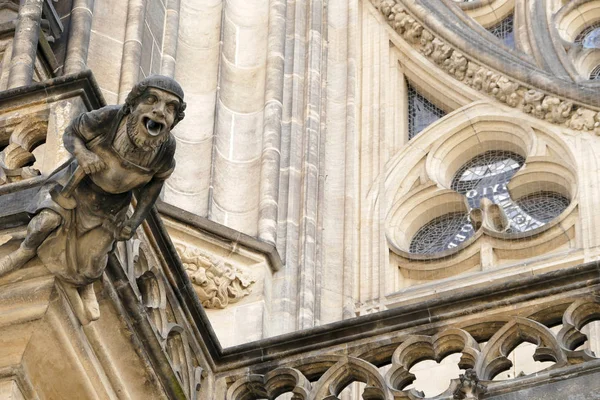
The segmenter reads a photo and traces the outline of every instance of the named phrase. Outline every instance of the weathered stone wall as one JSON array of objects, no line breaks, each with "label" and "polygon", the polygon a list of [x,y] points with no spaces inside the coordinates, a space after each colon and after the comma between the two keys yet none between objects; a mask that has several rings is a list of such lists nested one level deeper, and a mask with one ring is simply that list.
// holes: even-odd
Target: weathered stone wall
[{"label": "weathered stone wall", "polygon": [[[93,71],[104,96],[108,104],[117,104],[119,99],[120,85],[124,46],[126,40],[127,12],[124,2],[116,0],[93,1],[92,20],[87,66]],[[86,9],[80,12],[91,12]]]},{"label": "weathered stone wall", "polygon": [[[556,64],[561,57],[534,53],[537,48],[551,45],[549,33],[536,26],[533,33],[522,26],[539,4],[527,7],[520,1],[495,0],[482,5],[461,5],[464,10],[451,14],[447,5],[433,8],[481,36],[476,46],[492,46],[484,30],[514,12],[517,26],[517,46],[524,54],[506,53],[506,64],[480,53],[463,55],[465,42],[446,27],[424,27],[416,8],[408,3],[405,11],[392,7],[406,2],[350,1],[307,2],[299,1],[244,2],[131,0],[126,4],[94,1],[88,66],[92,67],[109,102],[117,102],[138,77],[155,72],[173,74],[184,85],[188,102],[187,117],[176,129],[178,168],[165,186],[163,201],[275,245],[286,267],[273,275],[272,335],[393,307],[400,289],[458,274],[507,264],[516,265],[544,251],[494,252],[490,243],[479,260],[470,255],[439,266],[438,272],[415,272],[421,264],[399,260],[387,245],[386,230],[391,205],[385,176],[396,175],[393,164],[407,142],[407,80],[449,112],[486,98],[515,108],[507,90],[514,86],[509,77],[492,76],[497,89],[477,86],[468,69],[484,66],[483,74],[503,68],[520,79],[525,65],[539,65],[540,74],[566,76]],[[597,239],[586,219],[594,202],[589,183],[579,181],[579,234],[573,237],[577,247],[591,248]],[[594,115],[573,108],[565,118],[550,112],[544,119],[549,127],[565,122],[567,128],[586,130]],[[552,89],[550,81],[534,77],[516,91]],[[590,259],[576,253],[556,265],[568,265]],[[582,152],[592,152],[594,137],[581,136]],[[543,12],[556,13],[560,5],[549,4]],[[577,92],[562,82],[566,96]],[[593,163],[593,158],[585,156],[580,163]]]}]

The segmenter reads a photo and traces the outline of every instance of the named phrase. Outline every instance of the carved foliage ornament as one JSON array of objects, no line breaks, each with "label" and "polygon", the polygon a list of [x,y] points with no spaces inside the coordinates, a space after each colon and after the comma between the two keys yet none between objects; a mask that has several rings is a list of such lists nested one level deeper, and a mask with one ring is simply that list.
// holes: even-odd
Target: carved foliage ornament
[{"label": "carved foliage ornament", "polygon": [[551,123],[562,125],[577,131],[593,131],[600,136],[600,112],[577,106],[570,101],[546,94],[536,89],[524,86],[499,73],[482,66],[471,60],[465,55],[453,49],[450,45],[427,30],[395,0],[371,0],[372,4],[385,16],[389,24],[400,36],[434,63],[445,71],[451,76],[476,90],[496,99],[504,104]]},{"label": "carved foliage ornament", "polygon": [[231,303],[237,302],[251,293],[251,286],[255,281],[250,274],[238,267],[233,265],[221,258],[216,257],[197,248],[177,243],[176,247],[187,273],[194,285],[195,290],[203,306],[210,309],[222,309],[226,307]]}]

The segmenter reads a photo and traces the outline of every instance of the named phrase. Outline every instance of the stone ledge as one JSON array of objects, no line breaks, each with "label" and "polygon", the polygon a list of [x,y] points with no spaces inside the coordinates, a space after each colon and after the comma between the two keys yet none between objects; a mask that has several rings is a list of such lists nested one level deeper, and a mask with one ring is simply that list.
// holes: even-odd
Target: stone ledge
[{"label": "stone ledge", "polygon": [[179,221],[185,222],[193,227],[222,239],[228,240],[240,245],[247,247],[260,253],[264,253],[268,257],[270,267],[273,272],[279,271],[283,266],[283,262],[275,246],[267,243],[228,227],[205,218],[201,217],[159,200],[156,204],[157,210],[161,214]]},{"label": "stone ledge", "polygon": [[0,114],[10,111],[15,108],[34,105],[32,104],[49,104],[64,99],[74,97],[81,97],[87,109],[92,110],[105,106],[106,104],[100,89],[95,79],[93,73],[89,70],[77,73],[63,76],[41,82],[36,82],[30,85],[7,90],[0,92]]},{"label": "stone ledge", "polygon": [[556,294],[589,288],[600,283],[600,262],[590,263],[537,275],[522,276],[506,282],[491,283],[486,287],[481,287],[468,290],[457,290],[442,297],[433,298],[423,302],[329,324],[306,330],[300,331],[225,349],[216,354],[215,361],[219,372],[270,362],[303,353],[318,351],[324,352],[327,347],[340,346],[349,347],[350,342],[355,342],[398,331],[484,312],[503,307],[544,299]]}]

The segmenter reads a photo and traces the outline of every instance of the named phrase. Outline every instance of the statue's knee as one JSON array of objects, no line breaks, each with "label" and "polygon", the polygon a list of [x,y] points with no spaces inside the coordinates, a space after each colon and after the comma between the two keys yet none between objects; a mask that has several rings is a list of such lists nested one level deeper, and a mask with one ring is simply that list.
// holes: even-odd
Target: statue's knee
[{"label": "statue's knee", "polygon": [[62,220],[61,216],[55,212],[50,210],[43,210],[35,217],[38,219],[37,230],[44,231],[50,231],[54,229],[59,226]]}]

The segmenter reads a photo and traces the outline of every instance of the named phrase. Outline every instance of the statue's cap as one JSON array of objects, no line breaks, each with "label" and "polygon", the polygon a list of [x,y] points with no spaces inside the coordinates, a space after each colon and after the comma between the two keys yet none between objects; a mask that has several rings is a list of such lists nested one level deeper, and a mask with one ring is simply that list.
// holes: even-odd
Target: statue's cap
[{"label": "statue's cap", "polygon": [[147,87],[151,87],[166,91],[176,96],[183,102],[184,97],[184,93],[182,88],[177,81],[167,76],[159,75],[152,75],[137,83],[139,85],[143,85]]}]

